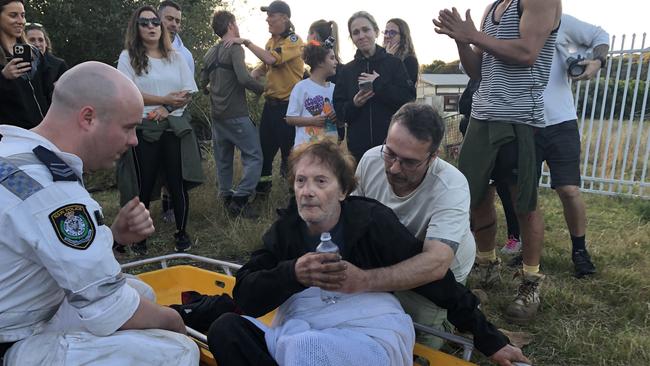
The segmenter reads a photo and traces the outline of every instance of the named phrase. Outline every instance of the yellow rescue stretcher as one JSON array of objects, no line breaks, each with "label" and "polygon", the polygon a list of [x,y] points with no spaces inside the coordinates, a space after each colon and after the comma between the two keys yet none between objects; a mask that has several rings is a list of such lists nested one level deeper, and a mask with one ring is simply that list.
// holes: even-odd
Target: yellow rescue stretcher
[{"label": "yellow rescue stretcher", "polygon": [[[181,304],[181,292],[186,291],[194,291],[208,295],[231,294],[235,284],[233,273],[242,266],[233,263],[185,253],[161,256],[132,262],[122,265],[122,269],[126,272],[135,268],[153,264],[157,264],[161,268],[138,274],[139,278],[151,286],[156,294],[157,302],[162,305]],[[476,364],[469,362],[473,349],[472,341],[466,338],[434,329],[415,323],[415,329],[430,333],[453,343],[459,344],[463,349],[463,360],[449,354],[426,347],[420,344],[415,344],[414,354],[427,361],[429,365],[446,366],[471,366]],[[216,361],[208,349],[206,335],[188,327],[187,328],[188,335],[194,339],[200,348],[202,365],[217,366]],[[170,261],[179,261],[199,263],[203,266],[215,267],[224,273],[220,273],[191,265],[184,264],[169,266]],[[276,311],[272,311],[259,319],[269,325]]]}]

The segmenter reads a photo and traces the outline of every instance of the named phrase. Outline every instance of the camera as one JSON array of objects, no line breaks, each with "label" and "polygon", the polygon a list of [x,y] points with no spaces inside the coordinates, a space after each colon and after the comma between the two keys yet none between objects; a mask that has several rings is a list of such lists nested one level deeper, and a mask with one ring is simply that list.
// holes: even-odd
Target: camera
[{"label": "camera", "polygon": [[577,77],[581,75],[585,72],[587,66],[579,64],[580,62],[586,60],[580,55],[576,56],[578,57],[572,57],[574,56],[569,57],[566,59],[567,69],[568,74],[572,77]]}]

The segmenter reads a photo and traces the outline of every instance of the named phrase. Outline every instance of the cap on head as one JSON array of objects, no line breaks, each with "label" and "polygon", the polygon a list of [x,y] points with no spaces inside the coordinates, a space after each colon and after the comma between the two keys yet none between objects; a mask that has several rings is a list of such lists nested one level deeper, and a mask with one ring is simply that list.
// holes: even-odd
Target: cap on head
[{"label": "cap on head", "polygon": [[289,5],[283,1],[279,0],[278,0],[271,2],[269,6],[263,6],[259,9],[264,12],[271,13],[279,13],[286,14],[290,19],[291,15],[291,11]]}]

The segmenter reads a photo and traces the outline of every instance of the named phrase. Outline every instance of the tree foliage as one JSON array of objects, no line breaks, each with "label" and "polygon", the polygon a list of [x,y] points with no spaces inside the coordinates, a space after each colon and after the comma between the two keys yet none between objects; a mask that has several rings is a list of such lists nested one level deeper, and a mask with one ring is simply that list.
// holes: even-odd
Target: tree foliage
[{"label": "tree foliage", "polygon": [[[25,2],[27,21],[41,23],[46,28],[53,43],[55,54],[64,59],[70,66],[89,60],[101,61],[115,66],[120,52],[123,48],[125,31],[132,12],[140,6],[148,4],[157,4],[157,2],[137,0],[87,0],[81,1],[59,0],[32,0]],[[210,27],[211,15],[216,7],[223,7],[221,0],[176,0],[182,7],[183,22],[181,36],[185,45],[193,54],[197,62],[201,60],[203,55],[214,41],[214,36]]]},{"label": "tree foliage", "polygon": [[432,64],[425,64],[421,66],[421,73],[425,73],[427,74],[431,73],[440,74],[461,74],[462,72],[459,68],[460,61],[455,61],[448,63],[441,60],[433,60]]}]

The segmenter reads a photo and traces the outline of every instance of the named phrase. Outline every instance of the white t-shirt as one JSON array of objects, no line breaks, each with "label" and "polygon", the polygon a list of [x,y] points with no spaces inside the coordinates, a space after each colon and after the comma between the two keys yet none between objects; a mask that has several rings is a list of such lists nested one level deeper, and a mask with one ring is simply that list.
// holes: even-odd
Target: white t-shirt
[{"label": "white t-shirt", "polygon": [[367,151],[360,161],[355,174],[360,184],[352,195],[364,196],[375,199],[392,209],[400,220],[414,236],[421,240],[432,239],[438,240],[451,241],[459,244],[454,260],[450,268],[459,282],[463,282],[467,277],[474,263],[476,250],[476,245],[470,229],[470,194],[467,181],[464,175],[453,166],[440,158],[436,158],[431,164],[422,182],[415,190],[405,197],[399,197],[393,191],[386,177],[384,161],[381,156],[381,145]]},{"label": "white t-shirt", "polygon": [[609,35],[601,28],[579,20],[564,13],[561,18],[561,22],[557,37],[555,54],[554,54],[548,83],[544,93],[544,103],[545,125],[549,126],[576,119],[576,110],[574,103],[573,94],[569,82],[566,59],[571,56],[579,54],[583,57],[587,57],[596,46],[603,44],[609,44]]},{"label": "white t-shirt", "polygon": [[[193,93],[199,90],[185,60],[175,51],[171,52],[169,60],[164,59],[148,58],[148,63],[149,67],[147,72],[137,76],[130,62],[128,51],[123,50],[120,55],[117,68],[134,82],[142,94],[143,93],[158,96],[164,96],[172,92],[188,90]],[[161,105],[144,105],[143,119],[150,112]],[[174,116],[181,116],[185,110],[185,106],[172,111],[170,114]]]},{"label": "white t-shirt", "polygon": [[[300,117],[318,116],[324,114],[323,110],[327,103],[330,109],[332,105],[334,87],[334,83],[328,82],[326,87],[318,84],[310,79],[305,79],[297,83],[294,87],[290,95],[287,116]],[[294,147],[306,143],[319,141],[326,137],[338,138],[336,126],[334,122],[328,120],[324,127],[315,127],[311,126],[307,127],[296,126],[296,130],[294,143]]]}]

